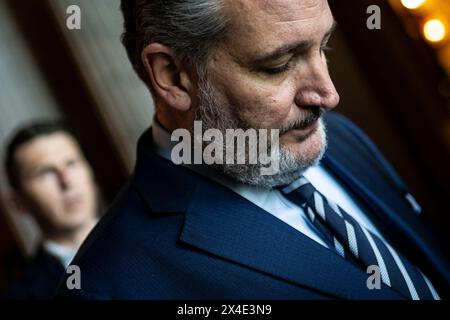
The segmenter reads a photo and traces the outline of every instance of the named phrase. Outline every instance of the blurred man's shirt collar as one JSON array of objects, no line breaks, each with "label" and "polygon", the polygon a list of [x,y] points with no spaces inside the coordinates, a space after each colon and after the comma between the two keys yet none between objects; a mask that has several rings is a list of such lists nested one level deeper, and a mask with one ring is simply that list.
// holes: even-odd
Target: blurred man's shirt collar
[{"label": "blurred man's shirt collar", "polygon": [[77,251],[77,250],[67,246],[62,245],[54,241],[50,240],[44,240],[43,245],[44,249],[50,254],[54,256],[61,262],[65,269],[66,268],[70,265],[70,263],[73,259]]}]

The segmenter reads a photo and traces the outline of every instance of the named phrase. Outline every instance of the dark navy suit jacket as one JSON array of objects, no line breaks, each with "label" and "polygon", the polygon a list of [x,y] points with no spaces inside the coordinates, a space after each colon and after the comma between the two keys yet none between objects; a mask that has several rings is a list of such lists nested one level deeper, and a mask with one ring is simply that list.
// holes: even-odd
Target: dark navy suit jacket
[{"label": "dark navy suit jacket", "polygon": [[60,281],[64,274],[64,266],[57,258],[47,252],[43,247],[39,247],[34,257],[28,263],[19,279],[17,279],[1,299],[22,300],[46,300],[53,299]]},{"label": "dark navy suit jacket", "polygon": [[[381,289],[368,290],[367,285],[368,274],[332,251],[327,249],[229,189],[182,166],[176,165],[152,152],[152,139],[150,129],[140,138],[135,172],[113,205],[85,242],[74,261],[81,268],[81,289],[70,290],[61,285],[58,297],[74,299],[334,299],[403,299],[396,291],[383,285]],[[346,189],[365,210],[373,222],[389,242],[416,264],[429,276],[441,295],[448,289],[450,281],[448,263],[433,235],[427,227],[422,216],[418,215],[405,197],[407,189],[392,169],[365,135],[350,122],[341,116],[331,113],[325,116],[328,128],[329,147],[322,162],[339,180]]]}]

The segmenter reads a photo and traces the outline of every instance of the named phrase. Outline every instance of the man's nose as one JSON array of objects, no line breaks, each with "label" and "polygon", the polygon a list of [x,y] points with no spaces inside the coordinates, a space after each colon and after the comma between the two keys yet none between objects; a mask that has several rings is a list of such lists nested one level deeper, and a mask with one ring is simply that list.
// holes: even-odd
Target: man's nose
[{"label": "man's nose", "polygon": [[60,187],[62,190],[66,190],[70,188],[72,184],[72,180],[67,170],[61,169],[59,170],[58,171],[58,180]]},{"label": "man's nose", "polygon": [[295,100],[296,104],[300,107],[317,106],[325,109],[330,110],[337,106],[340,98],[330,77],[327,65],[323,58],[313,63],[308,66],[308,69],[303,72],[299,79],[299,88]]}]

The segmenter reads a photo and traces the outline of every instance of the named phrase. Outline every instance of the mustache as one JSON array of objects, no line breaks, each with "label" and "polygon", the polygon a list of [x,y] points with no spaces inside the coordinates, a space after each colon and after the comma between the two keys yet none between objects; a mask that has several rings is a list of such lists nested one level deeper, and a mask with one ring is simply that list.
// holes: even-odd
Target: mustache
[{"label": "mustache", "polygon": [[282,126],[279,130],[279,134],[280,136],[292,130],[297,129],[303,129],[309,126],[320,118],[325,112],[323,108],[319,107],[313,107],[308,110],[306,115],[300,119],[298,119],[295,121],[288,124]]}]

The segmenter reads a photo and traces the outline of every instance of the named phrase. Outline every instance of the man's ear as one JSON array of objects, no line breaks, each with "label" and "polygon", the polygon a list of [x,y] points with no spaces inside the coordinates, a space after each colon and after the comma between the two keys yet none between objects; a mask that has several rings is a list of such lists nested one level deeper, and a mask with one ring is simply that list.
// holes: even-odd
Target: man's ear
[{"label": "man's ear", "polygon": [[173,49],[158,43],[151,43],[142,50],[141,57],[143,64],[152,83],[153,88],[162,100],[169,106],[180,111],[186,111],[190,109],[192,102],[191,96],[193,87],[192,79],[186,67],[182,62],[178,60]]}]

